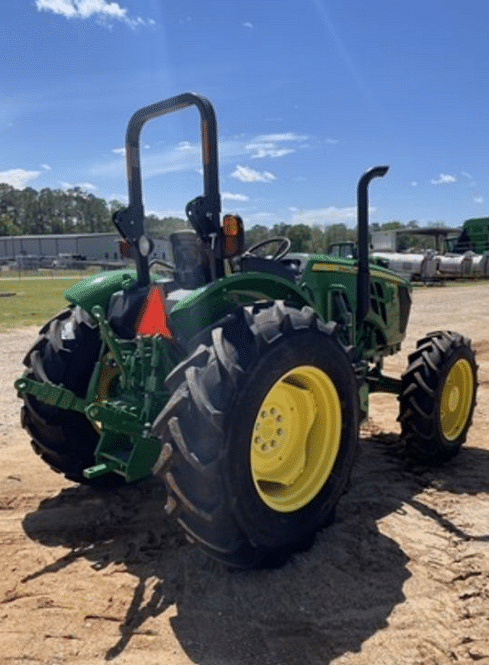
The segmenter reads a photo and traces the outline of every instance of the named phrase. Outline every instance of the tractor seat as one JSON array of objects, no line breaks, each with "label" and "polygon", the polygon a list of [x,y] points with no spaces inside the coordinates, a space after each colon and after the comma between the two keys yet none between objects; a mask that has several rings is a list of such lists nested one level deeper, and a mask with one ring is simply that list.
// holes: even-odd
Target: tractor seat
[{"label": "tractor seat", "polygon": [[194,289],[203,286],[211,281],[211,272],[209,260],[195,231],[191,230],[182,230],[170,234],[170,240],[172,247],[173,259],[175,267],[174,274],[174,279],[178,286],[184,289]]}]

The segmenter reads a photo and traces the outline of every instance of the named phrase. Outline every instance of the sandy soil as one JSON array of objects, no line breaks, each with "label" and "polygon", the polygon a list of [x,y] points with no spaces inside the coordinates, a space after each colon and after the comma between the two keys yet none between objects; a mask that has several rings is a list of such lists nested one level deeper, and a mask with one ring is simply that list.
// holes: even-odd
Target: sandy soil
[{"label": "sandy soil", "polygon": [[70,483],[48,469],[31,451],[28,438],[18,424],[20,403],[11,386],[21,371],[21,359],[37,332],[32,327],[0,334],[1,389],[0,401],[0,663],[26,663],[91,665],[113,660],[120,664],[283,665],[334,665],[489,663],[489,283],[484,285],[417,289],[404,353],[389,359],[386,369],[395,376],[402,371],[415,340],[431,329],[450,328],[470,336],[478,352],[480,386],[477,411],[467,444],[457,458],[437,471],[409,465],[398,438],[396,397],[375,395],[372,401],[370,427],[364,430],[350,491],[339,504],[336,524],[319,534],[314,546],[277,571],[231,572],[209,560],[183,539],[177,528],[163,518],[164,489],[154,479],[104,495]]}]

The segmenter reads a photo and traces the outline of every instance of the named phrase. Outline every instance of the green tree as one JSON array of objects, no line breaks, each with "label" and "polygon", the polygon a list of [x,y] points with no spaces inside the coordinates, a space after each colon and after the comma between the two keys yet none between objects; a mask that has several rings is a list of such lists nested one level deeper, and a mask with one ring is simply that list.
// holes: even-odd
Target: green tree
[{"label": "green tree", "polygon": [[328,248],[331,244],[345,241],[356,240],[357,234],[355,229],[351,229],[347,227],[344,223],[338,223],[327,226],[325,230],[326,241],[326,245]]},{"label": "green tree", "polygon": [[381,230],[383,231],[400,229],[404,227],[404,226],[401,222],[396,220],[391,220],[393,221],[386,222],[381,225]]},{"label": "green tree", "polygon": [[255,225],[249,229],[245,230],[245,246],[249,247],[270,237],[270,229],[263,225]]},{"label": "green tree", "polygon": [[[0,186],[0,214],[7,215],[10,221],[8,225],[9,228],[19,228],[22,234],[22,228],[19,223],[19,218],[18,191],[10,185],[2,183]],[[5,228],[7,228],[7,221],[4,221]],[[11,235],[7,233],[4,235]]]},{"label": "green tree", "polygon": [[105,200],[95,196],[90,192],[86,198],[85,208],[88,227],[90,233],[111,231],[113,228],[108,206]]},{"label": "green tree", "polygon": [[154,213],[145,217],[145,228],[148,234],[155,237],[168,238],[173,233],[180,230],[189,229],[190,227],[189,223],[184,219],[177,217],[165,217],[162,219],[158,218]]},{"label": "green tree", "polygon": [[291,227],[290,225],[283,223],[277,223],[271,228],[270,235],[271,237],[284,236],[288,236],[289,231]]},{"label": "green tree", "polygon": [[311,238],[311,228],[304,224],[298,224],[289,227],[287,235],[291,242],[291,252],[304,252],[308,249]]},{"label": "green tree", "polygon": [[21,235],[21,230],[14,220],[12,216],[7,213],[0,213],[0,236],[10,236]]},{"label": "green tree", "polygon": [[318,225],[314,225],[311,229],[311,235],[308,247],[308,251],[316,253],[323,253],[327,251],[326,235],[324,227]]}]

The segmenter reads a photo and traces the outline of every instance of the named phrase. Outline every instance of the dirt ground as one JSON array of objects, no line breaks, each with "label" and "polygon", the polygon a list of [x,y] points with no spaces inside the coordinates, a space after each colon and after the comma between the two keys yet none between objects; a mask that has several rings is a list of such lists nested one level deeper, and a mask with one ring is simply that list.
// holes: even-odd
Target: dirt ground
[{"label": "dirt ground", "polygon": [[327,665],[439,665],[451,663],[489,662],[489,284],[417,288],[404,352],[387,360],[386,371],[398,376],[416,339],[430,330],[452,328],[472,338],[480,367],[478,404],[467,444],[453,461],[436,471],[414,466],[405,459],[398,435],[396,397],[375,395],[372,400],[370,428],[364,430],[349,493],[340,501],[335,524],[319,534],[313,547],[277,571],[231,572],[211,561],[184,540],[177,528],[163,518],[164,489],[153,479],[103,495],[68,482],[45,466],[31,451],[27,434],[19,427],[19,403],[11,384],[22,371],[21,358],[37,334],[32,327],[0,334],[0,664],[24,663],[92,665],[114,660],[117,664],[152,665]]}]

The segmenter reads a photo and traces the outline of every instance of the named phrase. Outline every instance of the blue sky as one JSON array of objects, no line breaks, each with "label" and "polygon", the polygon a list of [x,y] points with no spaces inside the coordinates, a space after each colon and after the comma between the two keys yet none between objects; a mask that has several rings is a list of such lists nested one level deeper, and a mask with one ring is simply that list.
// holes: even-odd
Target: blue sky
[{"label": "blue sky", "polygon": [[[439,220],[456,227],[469,217],[489,216],[489,3],[482,0],[369,0],[118,0],[14,0],[0,4],[0,180],[19,188],[64,188],[76,185],[100,197],[124,200],[127,195],[123,146],[128,117],[138,108],[188,90],[208,96],[216,108],[220,145],[220,179],[224,211],[240,211],[248,228],[257,223],[270,226],[278,222],[315,224],[355,223],[356,180],[368,166],[390,164],[389,174],[371,184],[371,221],[416,220],[422,225]],[[182,216],[186,202],[201,192],[197,111],[188,109],[147,123],[142,133],[142,158],[146,211]]]}]

